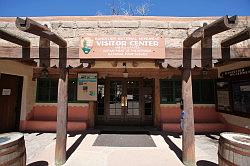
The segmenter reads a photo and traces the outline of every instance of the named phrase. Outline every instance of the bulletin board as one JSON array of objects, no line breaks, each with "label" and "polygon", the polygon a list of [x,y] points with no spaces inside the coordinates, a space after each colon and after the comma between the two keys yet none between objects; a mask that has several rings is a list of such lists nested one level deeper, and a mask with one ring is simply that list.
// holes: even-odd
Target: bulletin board
[{"label": "bulletin board", "polygon": [[97,74],[95,73],[78,73],[78,77],[77,92],[77,100],[92,101],[97,101]]}]

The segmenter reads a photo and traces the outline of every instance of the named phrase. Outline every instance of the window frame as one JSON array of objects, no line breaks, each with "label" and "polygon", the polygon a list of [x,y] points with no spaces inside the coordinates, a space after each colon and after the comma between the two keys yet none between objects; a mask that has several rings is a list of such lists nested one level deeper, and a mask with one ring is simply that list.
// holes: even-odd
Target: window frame
[{"label": "window frame", "polygon": [[[216,104],[216,95],[215,80],[213,79],[192,79],[192,88],[193,86],[193,84],[196,80],[198,83],[199,97],[199,101],[194,101],[193,99],[193,104]],[[181,79],[160,79],[160,104],[176,104],[179,102],[176,99],[177,94],[176,89],[178,82],[181,82]],[[202,98],[203,94],[202,90],[203,84],[203,82],[206,82],[207,80],[211,81],[211,83],[213,86],[213,101],[209,101]],[[172,97],[173,95],[172,101],[163,101],[162,98],[163,94],[162,93],[162,89],[166,88],[167,87],[162,85],[164,85],[164,81],[168,81],[172,82],[173,90],[173,92]],[[192,96],[194,100],[194,93],[193,88],[192,91]]]},{"label": "window frame", "polygon": [[[58,79],[56,78],[37,78],[36,85],[36,103],[57,103],[57,100],[50,100],[50,99],[51,93],[50,95],[51,84],[52,80],[57,80],[57,84],[58,83]],[[46,88],[49,88],[49,95],[48,100],[39,100],[39,90],[38,81],[42,79],[49,81],[49,87]],[[76,98],[75,98],[76,100],[69,100],[68,98],[68,103],[86,103],[89,101],[77,100],[77,89],[78,78],[69,78],[68,81],[68,87],[69,85],[70,79],[71,81],[74,80],[76,81],[76,86],[75,91],[76,91],[75,95],[76,93]]]}]

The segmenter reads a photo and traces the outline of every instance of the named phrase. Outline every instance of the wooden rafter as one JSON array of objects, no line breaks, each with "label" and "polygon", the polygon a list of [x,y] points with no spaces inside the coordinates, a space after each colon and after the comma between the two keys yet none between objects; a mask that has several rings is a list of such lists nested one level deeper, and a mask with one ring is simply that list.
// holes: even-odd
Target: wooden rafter
[{"label": "wooden rafter", "polygon": [[241,42],[245,40],[250,39],[250,27],[247,27],[246,29],[226,39],[225,39],[221,42],[221,46],[224,47],[229,47],[234,44]]},{"label": "wooden rafter", "polygon": [[31,33],[38,36],[45,38],[55,43],[61,47],[65,47],[67,46],[67,42],[59,36],[52,32],[46,25],[42,25],[39,23],[33,20],[28,18],[24,19],[17,17],[16,21],[16,25],[19,30],[26,32]]},{"label": "wooden rafter", "polygon": [[22,58],[25,60],[29,60],[30,58],[30,41],[24,38],[11,33],[2,29],[0,29],[0,38],[2,39],[18,45],[22,46]]},{"label": "wooden rafter", "polygon": [[191,47],[196,43],[198,42],[203,38],[217,34],[230,29],[236,27],[238,20],[237,16],[233,16],[229,18],[227,17],[229,16],[224,16],[215,21],[210,24],[206,25],[203,27],[201,27],[196,30],[184,40],[183,45],[185,47]]},{"label": "wooden rafter", "polygon": [[2,29],[0,29],[0,38],[4,40],[8,41],[12,43],[14,43],[23,47],[30,47],[30,41],[26,39],[11,33]]}]

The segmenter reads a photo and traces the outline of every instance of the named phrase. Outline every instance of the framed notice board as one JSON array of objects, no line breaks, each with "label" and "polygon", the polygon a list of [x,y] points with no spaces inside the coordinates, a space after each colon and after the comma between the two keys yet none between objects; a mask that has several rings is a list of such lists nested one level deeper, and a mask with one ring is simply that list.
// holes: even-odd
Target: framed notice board
[{"label": "framed notice board", "polygon": [[217,104],[217,111],[224,112],[232,112],[232,100],[231,85],[230,81],[225,79],[218,79],[216,82],[216,87],[217,101],[216,106]]},{"label": "framed notice board", "polygon": [[77,100],[82,101],[97,101],[97,74],[95,73],[78,73],[77,90]]}]

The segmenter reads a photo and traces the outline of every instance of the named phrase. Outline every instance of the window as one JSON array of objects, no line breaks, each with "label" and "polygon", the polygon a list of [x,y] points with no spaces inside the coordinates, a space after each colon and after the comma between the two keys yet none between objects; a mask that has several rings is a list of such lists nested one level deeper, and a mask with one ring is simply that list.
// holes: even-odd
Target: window
[{"label": "window", "polygon": [[161,103],[163,104],[165,104],[170,103],[168,104],[174,103],[181,98],[181,81],[179,80],[160,80],[160,91]]},{"label": "window", "polygon": [[206,79],[202,80],[192,80],[193,99],[193,103],[196,104],[214,104],[215,102],[215,89],[214,84],[215,86],[214,80]]},{"label": "window", "polygon": [[239,112],[247,114],[250,114],[250,81],[237,81],[232,83],[233,101],[233,107],[235,112]]},{"label": "window", "polygon": [[[57,102],[58,86],[58,79],[44,78],[38,78],[37,81],[37,96],[36,98],[37,102]],[[77,78],[70,78],[68,82],[68,101],[71,102],[76,102],[77,100]]]},{"label": "window", "polygon": [[40,79],[37,79],[37,101],[42,102],[56,102],[57,100],[57,96],[58,80],[56,79],[38,78]]},{"label": "window", "polygon": [[[193,104],[213,104],[215,100],[214,85],[214,80],[192,80]],[[160,90],[161,100],[161,104],[173,104],[180,100],[181,96],[181,80],[174,80],[168,79],[170,80],[161,80],[160,83]]]}]

